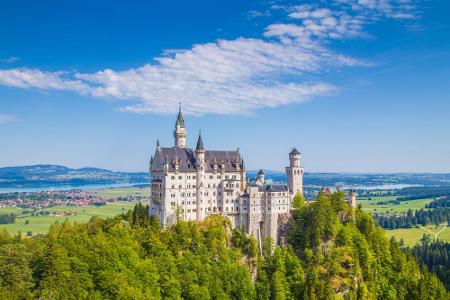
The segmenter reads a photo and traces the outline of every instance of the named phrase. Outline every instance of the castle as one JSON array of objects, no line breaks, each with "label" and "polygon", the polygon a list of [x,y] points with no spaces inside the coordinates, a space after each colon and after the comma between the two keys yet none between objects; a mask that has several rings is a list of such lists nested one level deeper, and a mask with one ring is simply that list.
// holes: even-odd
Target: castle
[{"label": "castle", "polygon": [[257,179],[252,182],[247,182],[245,165],[239,149],[230,151],[206,150],[200,133],[195,150],[187,147],[186,142],[187,132],[182,112],[180,107],[175,126],[173,147],[161,147],[158,141],[155,153],[150,162],[151,186],[150,215],[158,216],[163,227],[175,223],[178,219],[193,220],[199,221],[212,214],[219,214],[229,218],[233,227],[240,227],[261,241],[270,236],[274,241],[279,242],[279,223],[287,219],[291,206],[291,200],[298,193],[303,194],[303,176],[304,170],[300,163],[301,155],[295,148],[288,154],[290,163],[286,170],[288,180],[287,185],[269,184],[265,183],[265,176],[263,171],[259,171]]},{"label": "castle", "polygon": [[289,165],[286,169],[287,179],[287,185],[273,184],[267,184],[262,169],[254,181],[247,181],[245,165],[239,149],[230,151],[205,150],[204,144],[200,132],[195,150],[187,147],[186,142],[187,132],[182,112],[180,107],[175,126],[173,147],[161,147],[158,140],[155,152],[150,161],[151,187],[150,215],[158,216],[163,228],[174,223],[179,219],[200,221],[209,215],[218,214],[228,217],[233,227],[239,227],[244,229],[246,233],[252,235],[260,242],[270,236],[276,243],[282,243],[282,235],[283,225],[287,222],[293,197],[297,194],[303,194],[303,179],[304,169],[301,164],[301,154],[294,148],[289,154]]}]

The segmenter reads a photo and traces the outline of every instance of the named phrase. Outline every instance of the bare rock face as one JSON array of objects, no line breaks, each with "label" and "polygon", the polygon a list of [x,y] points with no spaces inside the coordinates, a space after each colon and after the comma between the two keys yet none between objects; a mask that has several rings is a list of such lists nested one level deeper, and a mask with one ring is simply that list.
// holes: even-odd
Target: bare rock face
[{"label": "bare rock face", "polygon": [[290,213],[286,213],[284,214],[280,214],[279,213],[277,222],[278,224],[278,231],[277,235],[278,243],[281,247],[283,247],[287,244],[288,226],[289,222],[291,218],[292,217]]}]

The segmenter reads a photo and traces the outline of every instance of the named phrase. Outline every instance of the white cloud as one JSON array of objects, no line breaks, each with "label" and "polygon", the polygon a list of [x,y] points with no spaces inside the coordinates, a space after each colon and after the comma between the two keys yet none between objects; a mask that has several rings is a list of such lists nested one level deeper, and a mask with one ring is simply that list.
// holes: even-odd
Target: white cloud
[{"label": "white cloud", "polygon": [[19,120],[15,117],[16,116],[4,114],[0,114],[0,124],[5,124],[15,122]]},{"label": "white cloud", "polygon": [[0,70],[0,84],[21,88],[34,88],[46,90],[69,90],[76,91],[84,95],[90,88],[79,80],[66,79],[65,75],[69,75],[65,72],[47,72],[36,69],[19,68],[19,69]]},{"label": "white cloud", "polygon": [[20,58],[13,56],[5,58],[4,58],[0,60],[2,62],[8,64],[12,64],[20,61]]},{"label": "white cloud", "polygon": [[347,5],[355,11],[365,15],[371,19],[381,17],[386,17],[396,19],[414,19],[418,17],[418,11],[417,7],[416,0],[333,0],[336,2],[343,5]]},{"label": "white cloud", "polygon": [[[122,71],[107,69],[93,73],[48,72],[35,69],[18,69],[0,70],[0,84],[21,88],[30,88],[46,90],[68,90],[103,98],[129,100],[129,104],[119,110],[140,113],[173,113],[177,108],[178,102],[182,102],[185,112],[195,114],[246,114],[260,108],[300,103],[318,95],[328,95],[337,88],[322,81],[310,79],[319,77],[321,73],[364,64],[358,60],[330,50],[325,43],[329,40],[361,37],[365,35],[364,28],[369,19],[368,15],[371,10],[376,16],[380,11],[400,14],[406,13],[382,0],[350,1],[336,0],[342,8],[338,10],[311,5],[302,5],[284,8],[287,12],[290,22],[273,24],[267,27],[262,38],[258,39],[240,38],[233,40],[220,40],[210,43],[194,45],[191,49],[179,50],[167,50],[153,63]],[[402,0],[402,5],[412,5],[408,0]]]}]

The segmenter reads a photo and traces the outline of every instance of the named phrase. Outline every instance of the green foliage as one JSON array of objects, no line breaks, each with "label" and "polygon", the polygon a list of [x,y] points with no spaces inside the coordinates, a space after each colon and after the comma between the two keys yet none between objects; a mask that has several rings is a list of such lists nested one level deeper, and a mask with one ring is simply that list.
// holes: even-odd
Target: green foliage
[{"label": "green foliage", "polygon": [[[374,224],[373,218],[359,207],[355,212],[346,204],[342,193],[336,193],[329,195],[320,192],[316,201],[295,211],[290,225],[289,236],[289,242],[302,261],[302,266],[305,271],[305,277],[303,289],[303,297],[309,299],[333,299],[338,298],[359,299],[446,299],[448,295],[444,286],[432,275],[428,271],[421,269],[410,255],[405,255],[398,244],[394,239],[388,240],[383,230]],[[427,286],[432,292],[425,296],[422,286]]]},{"label": "green foliage", "polygon": [[302,194],[301,193],[297,193],[293,198],[292,200],[292,204],[295,209],[299,209],[305,205],[305,200]]},{"label": "green foliage", "polygon": [[207,217],[203,222],[181,221],[163,230],[156,219],[148,216],[148,206],[139,204],[133,210],[119,216],[107,219],[93,218],[86,224],[79,224],[66,221],[62,223],[55,222],[45,236],[24,237],[20,234],[12,238],[6,231],[0,231],[0,299],[7,299],[371,299],[446,299],[448,295],[442,284],[425,269],[421,269],[410,255],[405,255],[395,240],[388,241],[384,236],[384,232],[375,225],[371,217],[358,209],[354,214],[344,201],[342,193],[330,195],[320,195],[316,203],[300,206],[294,211],[289,233],[290,244],[283,248],[274,245],[272,239],[266,239],[260,255],[255,239],[246,235],[244,231],[232,228],[229,219],[218,216]]}]

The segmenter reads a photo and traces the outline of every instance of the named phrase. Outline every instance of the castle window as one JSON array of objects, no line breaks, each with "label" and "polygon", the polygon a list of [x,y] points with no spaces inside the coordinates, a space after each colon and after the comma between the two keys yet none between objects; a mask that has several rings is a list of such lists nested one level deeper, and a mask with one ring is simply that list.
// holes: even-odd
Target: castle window
[{"label": "castle window", "polygon": [[213,188],[217,187],[216,186],[216,184],[213,184]]},{"label": "castle window", "polygon": [[210,174],[209,179],[213,179],[213,175],[211,175]]},{"label": "castle window", "polygon": [[193,179],[196,179],[196,176],[194,174]]},{"label": "castle window", "polygon": [[236,185],[237,189],[239,187],[239,183],[237,183]]},{"label": "castle window", "polygon": [[214,196],[216,196],[216,192],[214,190],[213,195]]},{"label": "castle window", "polygon": [[221,175],[217,175],[217,179],[220,179],[221,177]]},{"label": "castle window", "polygon": [[178,179],[182,179],[182,176],[180,175],[179,174]]},{"label": "castle window", "polygon": [[187,209],[187,212],[190,213],[192,211],[189,209]]},{"label": "castle window", "polygon": [[171,179],[174,180],[175,178],[175,176],[171,176]]},{"label": "castle window", "polygon": [[182,187],[182,185],[179,185],[179,189],[183,188]]},{"label": "castle window", "polygon": [[230,177],[227,175],[225,175],[225,179],[228,179]]},{"label": "castle window", "polygon": [[180,196],[185,197],[185,193],[184,192],[180,194],[182,195]]},{"label": "castle window", "polygon": [[174,189],[175,189],[175,185],[172,185],[171,188]]}]

